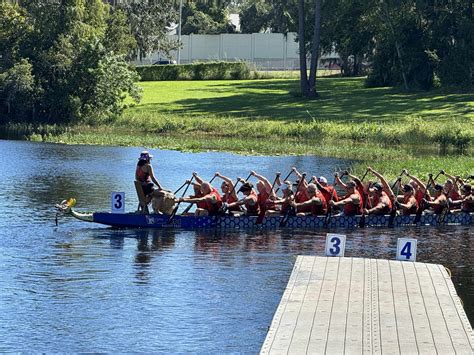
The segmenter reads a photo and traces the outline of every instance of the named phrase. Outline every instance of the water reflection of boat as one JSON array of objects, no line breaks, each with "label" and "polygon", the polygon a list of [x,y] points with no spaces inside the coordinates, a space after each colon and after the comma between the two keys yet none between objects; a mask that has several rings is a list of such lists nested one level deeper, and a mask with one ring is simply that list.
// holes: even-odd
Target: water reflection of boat
[{"label": "water reflection of boat", "polygon": [[[282,219],[278,216],[264,218],[261,224],[257,224],[257,217],[251,216],[242,216],[238,217],[228,216],[184,216],[176,215],[171,221],[168,215],[145,214],[131,213],[122,214],[103,212],[99,212],[84,214],[71,209],[71,214],[81,220],[122,228],[160,228],[183,229],[204,229],[208,228],[225,229],[279,228]],[[293,229],[348,228],[357,228],[360,223],[361,216],[333,216],[328,220],[324,217],[310,216],[306,217],[289,217],[284,227]],[[412,226],[466,225],[473,225],[474,213],[457,213],[442,215],[422,215],[417,222],[415,216],[396,216],[393,220],[393,227]],[[390,215],[370,215],[365,217],[365,225],[369,227],[389,227]]]}]

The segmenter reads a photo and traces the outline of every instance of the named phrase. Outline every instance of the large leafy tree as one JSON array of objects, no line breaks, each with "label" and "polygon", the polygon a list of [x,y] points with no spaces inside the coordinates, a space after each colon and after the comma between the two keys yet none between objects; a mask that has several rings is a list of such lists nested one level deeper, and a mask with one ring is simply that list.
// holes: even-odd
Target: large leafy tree
[{"label": "large leafy tree", "polygon": [[[182,34],[208,34],[231,33],[235,32],[235,27],[230,23],[228,10],[232,3],[228,0],[224,0],[220,1],[183,1],[182,18]],[[179,8],[179,1],[177,1],[175,6]]]},{"label": "large leafy tree", "polygon": [[[119,48],[111,46],[105,39],[111,23],[109,7],[100,0],[62,0],[58,2],[36,0],[23,2],[19,5],[3,3],[1,15],[15,13],[25,16],[26,35],[17,37],[5,51],[14,52],[12,63],[5,62],[4,73],[0,82],[0,94],[8,106],[2,119],[54,123],[85,121],[92,123],[116,117],[124,108],[124,99],[128,94],[134,101],[139,101],[139,89],[134,85],[138,77],[124,60],[124,53]],[[0,24],[8,19],[1,17]]]},{"label": "large leafy tree", "polygon": [[171,24],[177,22],[177,13],[174,1],[151,1],[127,2],[118,6],[127,16],[131,32],[135,39],[140,59],[144,58],[152,52],[157,51],[168,53],[172,50],[177,48],[178,43],[169,39],[167,35]]},{"label": "large leafy tree", "polygon": [[[362,63],[371,65],[367,85],[399,85],[409,89],[430,89],[434,84],[472,86],[474,67],[474,35],[473,0],[432,1],[428,0],[343,0],[324,1],[322,1],[319,40],[319,48],[326,52],[336,50],[342,58],[344,75],[361,75]],[[317,0],[268,0],[243,0],[240,4],[242,32],[257,32],[265,30],[276,32],[298,31],[302,83],[302,91],[306,93],[307,87],[312,96],[314,76],[312,72],[305,78],[307,60],[314,64],[313,48],[318,41],[315,36]],[[299,17],[295,9],[299,9]]]},{"label": "large leafy tree", "polygon": [[284,33],[297,30],[297,8],[295,0],[246,0],[239,5],[240,13],[241,31],[244,33],[250,33],[266,31]]}]

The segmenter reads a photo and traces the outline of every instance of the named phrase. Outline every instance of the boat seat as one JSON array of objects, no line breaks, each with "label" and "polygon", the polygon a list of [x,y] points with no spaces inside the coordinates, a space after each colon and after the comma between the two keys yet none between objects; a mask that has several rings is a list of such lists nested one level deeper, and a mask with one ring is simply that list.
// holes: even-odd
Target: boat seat
[{"label": "boat seat", "polygon": [[148,202],[143,190],[141,183],[138,181],[134,181],[135,187],[137,194],[139,202],[137,211],[143,214],[149,214],[149,210],[148,206],[149,202]]}]

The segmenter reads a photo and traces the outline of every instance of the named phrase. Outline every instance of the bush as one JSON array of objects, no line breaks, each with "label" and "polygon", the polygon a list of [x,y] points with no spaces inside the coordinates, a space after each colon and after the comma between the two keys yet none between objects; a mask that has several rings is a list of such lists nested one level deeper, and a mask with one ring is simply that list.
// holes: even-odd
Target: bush
[{"label": "bush", "polygon": [[142,81],[161,81],[184,80],[234,80],[251,79],[251,71],[248,64],[244,62],[211,62],[209,63],[198,63],[179,65],[156,65],[138,66],[136,69],[140,76]]}]

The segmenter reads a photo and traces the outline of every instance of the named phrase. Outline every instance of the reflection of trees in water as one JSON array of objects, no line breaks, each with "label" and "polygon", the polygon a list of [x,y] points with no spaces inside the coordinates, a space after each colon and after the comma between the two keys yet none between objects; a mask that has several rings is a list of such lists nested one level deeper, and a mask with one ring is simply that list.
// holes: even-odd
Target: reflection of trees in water
[{"label": "reflection of trees in water", "polygon": [[[70,197],[78,198],[78,208],[88,208],[88,206],[106,208],[110,206],[110,202],[111,186],[105,183],[103,184],[91,183],[81,179],[80,176],[66,175],[32,175],[22,186],[22,199],[24,199],[26,194],[27,201],[32,203],[31,206],[54,206],[54,204]],[[104,175],[103,181],[108,181]]]},{"label": "reflection of trees in water", "polygon": [[267,251],[280,250],[279,246],[280,232],[274,231],[236,231],[204,230],[202,231],[196,231],[195,242],[195,250],[205,254],[213,255],[215,259],[219,259],[221,254],[228,252],[237,251],[251,252],[256,251]]},{"label": "reflection of trees in water", "polygon": [[218,260],[222,259],[222,254],[227,250],[232,250],[241,249],[240,246],[241,240],[240,242],[239,232],[230,232],[218,230],[198,230],[195,235],[195,239],[194,248],[197,253],[194,255],[204,254],[212,256],[213,259]]}]

